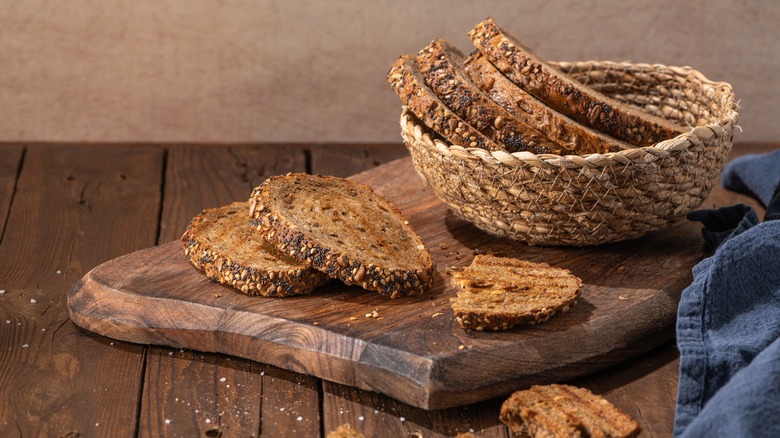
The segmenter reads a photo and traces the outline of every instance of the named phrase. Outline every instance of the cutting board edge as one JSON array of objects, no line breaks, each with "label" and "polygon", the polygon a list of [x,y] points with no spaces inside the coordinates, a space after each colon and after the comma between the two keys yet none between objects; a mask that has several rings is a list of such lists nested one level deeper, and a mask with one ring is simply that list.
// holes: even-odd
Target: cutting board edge
[{"label": "cutting board edge", "polygon": [[[96,307],[99,302],[123,302],[123,307],[148,306],[150,300],[168,301],[164,299],[147,297],[112,288],[94,279],[104,266],[119,259],[114,259],[94,268],[78,281],[68,293],[67,304],[71,320],[81,328],[110,338],[142,345],[160,345],[211,353],[222,353],[314,376],[338,383],[383,393],[418,407],[429,409],[431,383],[428,378],[435,362],[432,358],[382,345],[368,343],[322,328],[264,315],[270,324],[285,325],[303,339],[312,340],[335,337],[348,342],[359,341],[358,361],[349,355],[316,349],[316,345],[334,346],[334,342],[322,341],[296,347],[281,342],[238,332],[223,331],[214,327],[173,327],[155,323],[157,316],[150,312],[149,319],[137,321],[131,318],[111,318],[104,315],[121,309],[106,307]],[[400,373],[398,368],[391,369],[381,366],[381,361],[366,362],[381,356],[407,359],[403,363],[409,373]],[[214,313],[231,313],[239,319],[242,312],[199,304],[201,308]],[[235,337],[230,344],[225,340],[235,336],[246,347],[237,352]],[[206,342],[188,342],[181,339],[193,339],[201,336],[212,337]],[[215,317],[222,324],[231,326],[229,318]],[[369,345],[372,355],[365,354]],[[184,319],[191,323],[195,319]]]}]

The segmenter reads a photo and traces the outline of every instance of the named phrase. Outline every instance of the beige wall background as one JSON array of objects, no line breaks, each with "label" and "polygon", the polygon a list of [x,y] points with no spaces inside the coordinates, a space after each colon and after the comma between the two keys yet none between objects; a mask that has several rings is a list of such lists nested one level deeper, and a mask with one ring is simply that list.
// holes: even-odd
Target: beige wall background
[{"label": "beige wall background", "polygon": [[497,1],[449,0],[418,1],[135,0],[0,0],[0,141],[187,142],[400,142],[397,120],[401,103],[386,84],[385,74],[398,55],[416,52],[436,37],[443,37],[468,52],[472,47],[465,34],[473,25],[489,15],[545,58],[553,60],[592,59],[690,65],[714,80],[731,82],[742,104],[739,141],[780,141],[780,42],[780,1],[585,0],[531,0]]}]

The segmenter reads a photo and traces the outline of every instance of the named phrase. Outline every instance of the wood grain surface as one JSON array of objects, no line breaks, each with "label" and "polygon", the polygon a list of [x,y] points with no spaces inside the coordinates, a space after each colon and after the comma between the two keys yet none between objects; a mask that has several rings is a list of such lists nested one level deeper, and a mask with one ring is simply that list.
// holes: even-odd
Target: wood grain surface
[{"label": "wood grain surface", "polygon": [[[0,435],[4,437],[148,436],[265,437],[290,436],[321,437],[347,422],[368,437],[401,436],[419,432],[427,438],[453,437],[455,432],[474,430],[479,437],[508,437],[507,430],[496,417],[502,398],[441,410],[423,410],[382,394],[332,382],[233,356],[162,347],[145,347],[100,336],[76,327],[68,318],[65,296],[75,283],[92,268],[124,254],[176,238],[195,212],[241,197],[253,182],[246,179],[287,171],[289,154],[294,155],[295,169],[346,176],[376,167],[377,162],[405,152],[400,144],[383,151],[375,145],[278,145],[208,146],[42,145],[0,145],[0,221],[4,228],[0,238],[0,296]],[[602,395],[638,420],[643,428],[640,437],[671,436],[679,361],[671,339],[657,348],[597,372],[569,381]],[[748,198],[718,189],[703,207],[713,207],[743,202],[755,206]],[[777,144],[736,144],[731,157],[774,150]]]},{"label": "wood grain surface", "polygon": [[[590,248],[553,248],[531,247],[491,236],[456,218],[423,185],[406,158],[356,176],[399,207],[430,248],[438,269],[434,288],[422,297],[386,301],[374,294],[333,282],[312,296],[292,299],[260,299],[243,295],[204,279],[182,255],[180,242],[168,243],[111,261],[93,270],[74,288],[69,299],[72,319],[83,327],[108,336],[129,341],[224,353],[256,360],[352,386],[380,392],[415,406],[436,409],[466,404],[503,395],[515,388],[530,384],[564,380],[609,366],[659,345],[671,337],[679,293],[690,281],[690,268],[704,256],[697,226],[689,222],[633,241]],[[542,325],[498,333],[464,332],[457,324],[448,303],[453,292],[445,268],[468,264],[476,251],[491,252],[566,267],[584,280],[582,297],[569,313]],[[364,317],[375,310],[380,318]]]}]

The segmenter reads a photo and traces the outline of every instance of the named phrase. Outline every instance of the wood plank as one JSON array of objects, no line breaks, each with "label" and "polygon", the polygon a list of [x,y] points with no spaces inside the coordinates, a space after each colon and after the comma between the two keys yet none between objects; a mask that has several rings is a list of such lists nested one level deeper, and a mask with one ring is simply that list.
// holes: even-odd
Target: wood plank
[{"label": "wood plank", "polygon": [[243,146],[239,145],[218,147],[201,145],[192,146],[172,146],[168,150],[164,203],[161,220],[160,243],[178,239],[184,231],[190,220],[204,209],[216,207],[235,201],[248,200],[252,190],[269,176],[289,172],[306,172],[305,151],[303,146],[289,145]]},{"label": "wood plank", "polygon": [[24,151],[23,146],[9,145],[0,145],[0,239],[3,236],[8,212],[14,192],[20,166]]},{"label": "wood plank", "polygon": [[368,145],[358,144],[335,144],[313,145],[311,149],[311,161],[312,173],[344,177],[348,177],[373,168],[396,159],[408,156],[408,151],[402,143],[395,144],[372,144]]},{"label": "wood plank", "polygon": [[[265,436],[275,436],[265,431],[296,426],[297,430],[318,433],[320,421],[310,421],[319,415],[318,383],[315,379],[245,359],[214,354],[151,346],[148,353],[139,428],[140,436],[215,436],[221,432],[226,436],[259,436],[261,429]],[[173,146],[168,149],[165,187],[159,242],[168,242],[179,238],[191,219],[203,209],[227,204],[236,200],[248,199],[251,190],[269,176],[289,172],[305,172],[305,155],[302,148],[296,147],[234,145],[225,147],[193,146]],[[291,410],[287,396],[290,391],[295,394],[295,409]],[[307,421],[296,422],[298,414]],[[289,412],[297,413],[291,421]]]},{"label": "wood plank", "polygon": [[135,431],[144,347],[108,339],[79,329],[68,319],[66,300],[67,290],[91,268],[109,259],[154,244],[156,235],[163,156],[161,149],[134,146],[109,148],[56,145],[28,146],[0,250],[0,276],[5,293],[0,298],[0,393],[0,435],[45,436],[129,436]]},{"label": "wood plank", "polygon": [[[690,267],[703,256],[698,229],[694,224],[684,224],[634,241],[588,248],[531,247],[490,236],[455,218],[416,177],[410,159],[401,159],[358,176],[397,205],[430,248],[438,269],[434,287],[425,296],[390,300],[333,282],[311,297],[260,300],[234,293],[222,293],[218,300],[213,296],[225,288],[191,273],[193,269],[176,248],[163,246],[113,261],[85,277],[81,295],[74,295],[74,317],[77,323],[108,336],[145,343],[155,343],[229,353],[386,394],[415,406],[433,409],[471,403],[504,394],[510,386],[572,378],[618,362],[659,345],[671,337],[679,293],[690,281]],[[477,249],[565,267],[584,280],[582,299],[565,316],[531,328],[526,327],[503,333],[467,333],[457,325],[448,302],[451,295],[445,272],[447,267],[469,264],[472,252]],[[187,332],[201,327],[208,332],[193,345]],[[110,308],[112,302],[122,306],[123,316]],[[376,309],[382,318],[362,317]],[[149,299],[159,303],[149,313]],[[105,325],[105,318],[117,318],[113,325]],[[156,261],[153,265],[141,263],[146,257]],[[478,379],[472,369],[486,370]],[[89,303],[102,302],[99,308]],[[421,334],[410,338],[407,333]]]},{"label": "wood plank", "polygon": [[323,422],[325,431],[331,431],[345,423],[367,436],[375,436],[381,431],[382,436],[423,436],[427,438],[455,436],[458,432],[474,432],[478,437],[490,438],[509,437],[508,429],[497,419],[501,401],[496,399],[459,407],[436,410],[427,410],[412,406],[381,394],[323,380],[324,390],[323,395]]}]

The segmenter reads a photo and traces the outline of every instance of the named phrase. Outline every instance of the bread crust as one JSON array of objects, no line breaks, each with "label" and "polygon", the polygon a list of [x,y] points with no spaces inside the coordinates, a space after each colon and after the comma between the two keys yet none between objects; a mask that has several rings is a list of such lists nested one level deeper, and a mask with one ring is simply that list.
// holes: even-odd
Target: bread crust
[{"label": "bread crust", "polygon": [[474,147],[492,151],[502,149],[502,147],[486,137],[465,121],[459,117],[446,106],[425,83],[415,59],[412,55],[402,55],[394,64],[388,74],[388,81],[396,95],[398,95],[402,102],[419,120],[432,129],[452,144],[467,147]]},{"label": "bread crust", "polygon": [[475,50],[465,60],[465,72],[473,82],[495,102],[520,120],[546,135],[553,141],[576,154],[607,153],[631,148],[635,146],[608,136],[576,121],[552,109],[509,80],[486,59],[480,52]]},{"label": "bread crust", "polygon": [[528,389],[513,393],[502,405],[500,412],[500,419],[515,436],[546,436],[625,438],[635,437],[640,431],[639,424],[631,417],[617,408],[608,401],[586,389],[568,385],[553,384],[549,385],[535,385]]},{"label": "bread crust", "polygon": [[[420,238],[395,206],[377,194],[367,185],[337,177],[291,173],[283,176],[271,177],[253,191],[250,200],[250,211],[253,218],[252,224],[262,236],[284,253],[309,264],[318,270],[349,285],[357,285],[390,298],[421,294],[432,285],[434,265],[429,252]],[[361,200],[365,208],[375,212],[375,217],[352,218],[353,223],[336,223],[333,217],[323,214],[317,217],[317,221],[322,223],[322,229],[309,227],[291,214],[282,197],[291,195],[290,202],[294,203],[297,195],[292,193],[291,186],[302,193],[313,193],[320,187]],[[387,235],[395,233],[402,236],[397,245],[406,245],[403,251],[391,253],[396,258],[381,262],[371,257],[371,244],[375,248],[388,246],[383,236],[356,229],[360,222],[368,227],[380,217],[389,218],[393,222],[387,225]],[[326,235],[327,230],[339,229],[341,233],[342,244],[334,245]],[[338,204],[338,199],[331,199],[329,203]],[[356,215],[364,214],[360,212],[349,212]],[[358,237],[367,241],[362,243]],[[330,208],[341,208],[335,205]]]},{"label": "bread crust", "polygon": [[[246,294],[270,297],[285,297],[308,294],[329,280],[326,275],[280,253],[271,245],[258,238],[252,239],[254,234],[249,215],[249,204],[245,202],[236,202],[226,206],[204,210],[192,219],[181,239],[184,243],[184,253],[195,267],[203,271],[208,278],[232,287]],[[254,255],[251,263],[238,261],[242,258],[239,252],[247,252]],[[222,245],[210,238],[211,234],[223,235],[226,242]]]},{"label": "bread crust", "polygon": [[572,153],[551,140],[544,134],[518,119],[496,103],[469,78],[464,69],[465,56],[456,48],[443,39],[436,39],[418,53],[417,60],[422,74],[427,84],[448,108],[488,138],[502,145],[509,152],[529,151],[537,154],[548,153]]},{"label": "bread crust", "polygon": [[575,81],[563,73],[548,65],[529,49],[525,47],[501,29],[492,18],[488,18],[469,32],[469,36],[477,49],[500,71],[510,80],[555,110],[577,121],[613,137],[639,147],[652,145],[661,141],[686,133],[689,129],[621,103]]}]

